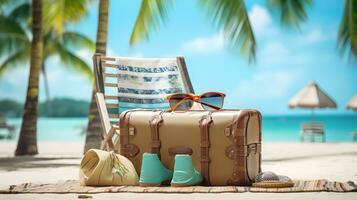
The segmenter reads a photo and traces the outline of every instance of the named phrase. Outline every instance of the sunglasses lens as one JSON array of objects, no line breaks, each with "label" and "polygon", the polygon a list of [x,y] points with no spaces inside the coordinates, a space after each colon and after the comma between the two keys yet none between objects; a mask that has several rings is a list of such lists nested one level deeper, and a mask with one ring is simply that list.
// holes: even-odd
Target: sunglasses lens
[{"label": "sunglasses lens", "polygon": [[170,107],[172,110],[181,111],[189,110],[192,106],[193,102],[191,96],[190,96],[186,94],[175,94],[171,96],[169,100]]},{"label": "sunglasses lens", "polygon": [[206,110],[218,110],[222,108],[223,106],[223,102],[224,96],[218,93],[206,93],[201,96],[201,103],[202,107]]}]

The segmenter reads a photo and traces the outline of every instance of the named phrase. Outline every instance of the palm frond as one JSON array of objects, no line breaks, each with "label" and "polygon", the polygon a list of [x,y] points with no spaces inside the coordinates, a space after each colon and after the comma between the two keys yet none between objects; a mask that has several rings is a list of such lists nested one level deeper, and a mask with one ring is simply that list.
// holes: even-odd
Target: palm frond
[{"label": "palm frond", "polygon": [[49,29],[53,28],[60,34],[62,34],[63,28],[66,23],[71,22],[77,22],[84,17],[87,13],[88,7],[92,0],[54,0],[56,1],[50,0],[44,0],[43,5],[44,15],[43,19],[44,23],[44,30],[46,33]]},{"label": "palm frond", "polygon": [[0,0],[0,14],[3,14],[4,12],[4,7],[8,6],[8,5],[11,0]]},{"label": "palm frond", "polygon": [[0,55],[2,55],[5,53],[10,53],[22,48],[25,46],[29,46],[30,44],[30,40],[22,26],[14,19],[6,16],[0,15],[0,28],[1,26],[0,33]]},{"label": "palm frond", "polygon": [[27,23],[30,19],[31,15],[31,7],[30,3],[26,2],[16,7],[10,12],[8,16],[13,19],[16,19],[19,23],[23,22]]},{"label": "palm frond", "polygon": [[65,45],[71,45],[75,47],[88,48],[86,49],[95,51],[95,44],[93,40],[86,36],[80,33],[76,32],[67,31],[63,33],[63,41]]},{"label": "palm frond", "polygon": [[67,67],[71,69],[79,72],[83,74],[88,77],[88,78],[93,79],[93,74],[91,69],[89,65],[83,60],[73,53],[61,43],[57,43],[56,48],[58,49],[55,51],[59,56],[62,63]]},{"label": "palm frond", "polygon": [[256,52],[256,42],[255,38],[254,33],[251,26],[246,8],[243,0],[224,0],[216,1],[200,0],[201,5],[207,8],[208,15],[212,17],[214,25],[219,29],[224,31],[226,43],[230,44],[230,48],[239,48],[241,52],[247,59],[250,62],[255,60]]},{"label": "palm frond", "polygon": [[341,54],[348,53],[349,53],[351,57],[357,58],[357,1],[355,0],[346,0],[345,3],[344,12],[343,17],[340,24],[338,36],[338,44]]},{"label": "palm frond", "polygon": [[10,55],[1,63],[0,68],[0,76],[1,76],[6,72],[12,68],[20,67],[29,62],[30,52],[30,47],[26,47],[21,49]]},{"label": "palm frond", "polygon": [[151,30],[157,31],[159,25],[165,23],[165,21],[167,17],[167,9],[172,5],[173,1],[171,0],[142,0],[141,6],[134,26],[131,34],[130,41],[130,45],[134,45],[140,41],[145,39],[145,41],[149,40],[149,35]]},{"label": "palm frond", "polygon": [[312,4],[312,0],[268,0],[268,4],[272,11],[273,10],[274,10],[278,12],[280,16],[280,21],[283,26],[299,28],[301,23],[305,21],[307,18],[307,7],[310,7]]}]

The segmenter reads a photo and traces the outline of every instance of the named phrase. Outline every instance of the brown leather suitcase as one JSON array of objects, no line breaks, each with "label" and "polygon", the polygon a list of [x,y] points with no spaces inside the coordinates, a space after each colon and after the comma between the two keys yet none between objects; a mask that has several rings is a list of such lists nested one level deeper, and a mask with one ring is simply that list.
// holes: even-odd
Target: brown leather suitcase
[{"label": "brown leather suitcase", "polygon": [[173,170],[175,154],[192,154],[193,163],[196,169],[199,170],[204,178],[202,185],[212,185],[216,186],[227,185],[250,185],[255,177],[261,170],[261,129],[262,119],[259,111],[251,110],[194,111],[174,112],[155,110],[129,110],[121,113],[120,118],[120,153],[130,159],[133,163],[138,173],[140,173],[141,166],[142,154],[146,152],[157,153],[166,167]]}]

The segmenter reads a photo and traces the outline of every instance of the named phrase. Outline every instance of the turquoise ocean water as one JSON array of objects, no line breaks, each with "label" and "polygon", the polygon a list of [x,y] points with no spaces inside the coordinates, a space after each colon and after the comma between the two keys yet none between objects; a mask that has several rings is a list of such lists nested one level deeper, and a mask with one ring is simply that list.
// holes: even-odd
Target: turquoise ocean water
[{"label": "turquoise ocean water", "polygon": [[[83,141],[85,137],[81,132],[85,127],[87,123],[87,118],[40,118],[38,122],[38,141]],[[299,134],[300,124],[310,120],[310,116],[265,116],[263,119],[263,141],[267,141],[271,142],[278,141],[299,141]],[[352,142],[352,132],[357,130],[357,115],[348,115],[344,116],[338,115],[333,115],[327,116],[316,116],[315,119],[324,123],[326,128],[326,136],[327,142]],[[7,123],[17,125],[16,134],[18,134],[22,120],[18,118],[10,118]],[[17,140],[17,135],[13,138]],[[4,133],[2,130],[0,134]]]}]

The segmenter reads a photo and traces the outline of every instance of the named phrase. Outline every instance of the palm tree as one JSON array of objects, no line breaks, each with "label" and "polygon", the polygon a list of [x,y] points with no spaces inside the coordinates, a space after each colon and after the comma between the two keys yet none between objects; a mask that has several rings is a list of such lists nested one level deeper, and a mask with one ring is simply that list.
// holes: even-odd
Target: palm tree
[{"label": "palm tree", "polygon": [[338,35],[338,42],[341,54],[348,53],[352,57],[356,59],[357,57],[357,4],[357,0],[345,0],[344,14],[343,15],[340,25]]},{"label": "palm tree", "polygon": [[[17,66],[24,66],[20,64],[27,63],[30,57],[31,36],[27,34],[31,28],[29,23],[22,23],[31,17],[27,15],[27,14],[31,5],[26,3],[16,8],[7,16],[0,15],[0,24],[2,24],[4,28],[0,31],[0,42],[1,47],[0,54],[5,54],[5,59],[0,65],[0,76],[5,74],[7,71],[12,69]],[[60,36],[57,31],[53,28],[45,32],[44,37],[44,52],[41,70],[44,74],[46,70],[46,61],[53,56],[59,56],[61,62],[63,62],[64,66],[71,68],[84,74],[88,77],[92,78],[92,73],[89,65],[83,60],[73,53],[73,48],[77,49],[85,47],[89,50],[94,50],[94,44],[90,38],[80,33],[63,30]]]},{"label": "palm tree", "polygon": [[[92,148],[100,148],[101,141],[103,140],[102,131],[98,109],[96,105],[95,96],[95,86],[93,86],[93,90],[92,95],[90,106],[88,123],[87,130],[84,152],[85,152]],[[108,21],[109,9],[109,0],[99,0],[99,12],[97,32],[96,45],[96,53],[100,53],[104,55],[106,54],[107,44]]]},{"label": "palm tree", "polygon": [[[47,79],[45,75],[46,69],[46,61],[51,57],[57,55],[64,66],[69,67],[81,72],[92,79],[92,73],[88,64],[83,60],[73,53],[73,49],[76,49],[84,47],[94,51],[94,43],[86,36],[76,32],[66,31],[63,27],[69,22],[74,22],[79,20],[85,13],[87,0],[77,0],[74,4],[67,0],[54,1],[45,1],[43,6],[44,14],[44,20],[42,20],[47,22],[43,25],[44,32],[43,43],[43,52],[41,68],[44,78],[46,87],[48,91]],[[5,55],[5,60],[0,66],[0,75],[2,75],[8,70],[16,66],[25,66],[22,64],[27,63],[30,58],[31,40],[30,32],[31,26],[29,20],[31,16],[29,12],[31,6],[27,1],[23,1],[23,3],[14,8],[7,16],[1,13],[0,16],[0,26],[3,27],[0,31],[0,55]],[[77,14],[65,13],[68,12],[72,12],[75,10]],[[0,5],[4,5],[2,1]],[[7,2],[3,0],[6,4]]]},{"label": "palm tree", "polygon": [[36,132],[37,134],[37,116],[38,106],[39,76],[41,69],[43,59],[43,45],[42,22],[42,0],[32,0],[32,32],[33,38],[31,46],[31,50],[30,69],[27,92],[22,123],[17,147],[14,155],[33,155],[38,154]]},{"label": "palm tree", "polygon": [[[223,30],[229,43],[234,48],[240,48],[242,54],[250,61],[254,61],[256,53],[256,43],[253,30],[252,30],[246,8],[243,0],[221,0],[217,1],[211,0],[199,0],[200,5],[208,11],[208,14],[212,17],[214,25],[220,30]],[[167,9],[172,6],[173,0],[142,0],[141,7],[130,38],[130,45],[134,45],[141,41],[149,39],[149,34],[152,29],[157,30],[159,25],[166,22],[167,14]],[[338,36],[338,43],[342,55],[347,52],[350,52],[350,56],[357,58],[357,24],[357,0],[345,0],[345,5],[343,17],[341,21]],[[267,0],[268,6],[272,11],[277,11],[280,17],[280,21],[282,26],[290,27],[299,29],[301,23],[307,20],[307,8],[313,4],[313,0]]]},{"label": "palm tree", "polygon": [[[351,58],[357,58],[357,0],[345,0],[344,7],[343,15],[339,26],[339,30],[337,34],[337,40],[339,49],[342,56],[348,53]],[[294,19],[306,19],[307,17],[305,10],[303,8],[302,4],[312,4],[312,0],[303,0],[299,1],[289,0],[269,0],[269,3],[272,8],[278,10],[280,14],[281,21],[283,25],[296,24]],[[291,12],[292,8],[295,12]]]},{"label": "palm tree", "polygon": [[[251,26],[245,4],[243,0],[221,0],[217,1],[207,0],[199,0],[198,2],[202,8],[204,8],[212,19],[214,26],[223,31],[232,49],[240,49],[241,54],[250,62],[255,61],[256,55],[256,50],[257,46],[253,30]],[[142,0],[141,6],[130,39],[130,45],[134,45],[143,40],[149,40],[149,34],[152,29],[157,30],[159,24],[166,23],[167,13],[167,8],[172,7],[173,1],[171,0]],[[286,7],[281,7],[283,14],[281,19],[284,24],[293,26],[297,26],[306,18],[301,14],[305,13],[305,7],[311,4],[311,0],[279,0],[278,2],[285,5],[289,4],[288,10]],[[273,0],[269,3],[274,6],[276,1]]]}]

